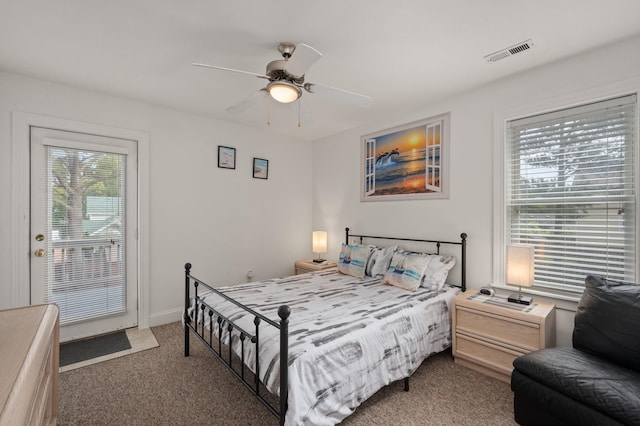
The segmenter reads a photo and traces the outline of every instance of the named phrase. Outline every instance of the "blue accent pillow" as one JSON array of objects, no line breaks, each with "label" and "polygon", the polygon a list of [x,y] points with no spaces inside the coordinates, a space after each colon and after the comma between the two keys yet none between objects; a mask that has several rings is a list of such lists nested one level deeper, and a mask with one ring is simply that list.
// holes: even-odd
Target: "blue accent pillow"
[{"label": "blue accent pillow", "polygon": [[365,274],[366,266],[373,249],[373,246],[369,245],[348,245],[343,243],[337,266],[338,272],[360,278],[364,278]]},{"label": "blue accent pillow", "polygon": [[392,285],[415,292],[420,286],[422,282],[425,270],[430,262],[430,255],[422,253],[414,253],[403,251],[399,251],[394,254],[389,267],[384,276],[384,283],[388,285]]}]

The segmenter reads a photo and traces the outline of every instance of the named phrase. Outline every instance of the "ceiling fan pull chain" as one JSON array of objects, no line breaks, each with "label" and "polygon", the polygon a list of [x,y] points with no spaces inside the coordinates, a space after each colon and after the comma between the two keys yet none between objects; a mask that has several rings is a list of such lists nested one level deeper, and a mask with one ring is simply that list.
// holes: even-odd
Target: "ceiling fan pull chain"
[{"label": "ceiling fan pull chain", "polygon": [[268,114],[267,125],[270,125],[271,124],[270,117],[270,104],[271,103],[267,102],[267,112]]},{"label": "ceiling fan pull chain", "polygon": [[301,126],[301,112],[300,114],[301,108],[301,100],[299,100],[298,103],[298,128],[302,127]]}]

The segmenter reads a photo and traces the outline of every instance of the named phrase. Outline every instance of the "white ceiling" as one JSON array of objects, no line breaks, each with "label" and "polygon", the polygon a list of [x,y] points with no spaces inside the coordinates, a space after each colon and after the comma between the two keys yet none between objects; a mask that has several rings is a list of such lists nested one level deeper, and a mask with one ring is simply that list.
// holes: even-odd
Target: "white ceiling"
[{"label": "white ceiling", "polygon": [[[248,125],[266,128],[268,114],[271,120],[270,130],[312,141],[374,120],[384,115],[423,108],[431,102],[531,68],[623,39],[640,33],[640,0],[393,0],[67,0],[0,0],[0,69]],[[271,102],[234,115],[224,110],[264,87],[266,80],[245,75],[190,66],[191,62],[203,62],[262,74],[268,61],[281,58],[276,46],[282,41],[309,44],[325,56],[307,72],[305,80],[373,96],[373,107],[363,109],[305,92],[301,98],[303,125],[297,128],[298,102],[286,106]],[[531,38],[536,46],[527,52],[491,64],[482,57]]]}]

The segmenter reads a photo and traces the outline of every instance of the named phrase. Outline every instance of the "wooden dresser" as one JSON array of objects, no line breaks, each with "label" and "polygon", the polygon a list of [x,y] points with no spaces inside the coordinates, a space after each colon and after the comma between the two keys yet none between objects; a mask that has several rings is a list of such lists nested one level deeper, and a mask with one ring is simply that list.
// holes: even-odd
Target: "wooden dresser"
[{"label": "wooden dresser", "polygon": [[491,298],[477,294],[477,290],[470,290],[455,297],[452,322],[453,334],[452,351],[455,362],[506,382],[510,382],[513,360],[529,352],[555,345],[555,305],[534,301],[531,306],[512,305],[504,299],[495,296]]},{"label": "wooden dresser", "polygon": [[56,423],[58,410],[59,328],[59,313],[57,305],[37,305],[0,311],[0,384],[0,425],[50,425]]}]

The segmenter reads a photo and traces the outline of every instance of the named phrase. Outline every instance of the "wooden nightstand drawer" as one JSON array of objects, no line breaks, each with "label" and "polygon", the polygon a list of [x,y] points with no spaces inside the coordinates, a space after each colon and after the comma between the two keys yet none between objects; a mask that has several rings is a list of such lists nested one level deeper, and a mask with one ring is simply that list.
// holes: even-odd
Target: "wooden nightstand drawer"
[{"label": "wooden nightstand drawer", "polygon": [[457,349],[456,356],[474,362],[481,362],[490,366],[502,374],[510,376],[513,367],[512,363],[518,357],[524,355],[525,352],[520,352],[484,341],[459,333],[457,337]]},{"label": "wooden nightstand drawer", "polygon": [[511,345],[519,346],[528,351],[540,349],[540,332],[538,324],[508,319],[506,317],[478,311],[463,307],[459,307],[457,311],[457,330],[464,330],[502,342],[506,342]]}]

